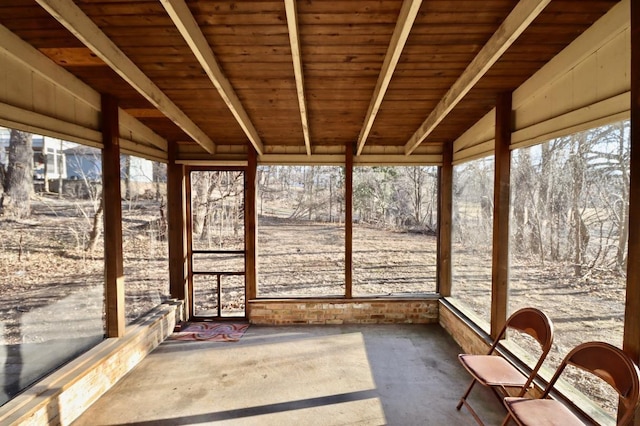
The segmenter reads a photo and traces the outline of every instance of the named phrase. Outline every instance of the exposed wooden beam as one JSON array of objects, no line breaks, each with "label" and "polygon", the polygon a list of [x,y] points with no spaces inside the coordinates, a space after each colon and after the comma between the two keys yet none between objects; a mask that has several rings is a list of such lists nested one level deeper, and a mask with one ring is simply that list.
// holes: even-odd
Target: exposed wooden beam
[{"label": "exposed wooden beam", "polygon": [[236,94],[232,86],[222,71],[209,44],[187,5],[183,0],[160,0],[165,9],[219,93],[259,155],[263,154],[264,148],[261,140],[254,126]]},{"label": "exposed wooden beam", "polygon": [[[102,137],[101,132],[94,130],[72,123],[35,112],[26,110],[0,102],[0,125],[34,133],[46,135],[99,148],[102,148]],[[35,125],[30,123],[38,123]]]},{"label": "exposed wooden beam", "polygon": [[124,138],[120,138],[120,141],[119,141],[121,153],[136,156],[147,159],[153,161],[159,162],[166,163],[168,158],[167,153],[158,149]]},{"label": "exposed wooden beam", "polygon": [[154,108],[128,108],[123,110],[133,117],[138,118],[163,118],[166,116],[161,112]]},{"label": "exposed wooden beam", "polygon": [[405,0],[400,11],[394,32],[387,50],[380,74],[371,100],[369,105],[364,124],[360,132],[357,144],[357,157],[361,154],[382,102],[410,32],[423,0]]},{"label": "exposed wooden beam", "polygon": [[[425,154],[408,156],[401,154],[365,154],[354,158],[353,162],[357,165],[371,165],[402,166],[425,165],[441,165],[442,161],[442,154]],[[259,157],[259,163],[269,165],[344,165],[345,158],[345,154],[315,154],[310,157],[304,154],[266,154]]]},{"label": "exposed wooden beam", "polygon": [[161,150],[166,153],[168,150],[168,144],[167,140],[163,138],[156,133],[137,119],[122,109],[119,109],[119,121],[121,126],[125,132],[121,131],[121,134],[126,138],[127,133],[131,132],[132,136],[131,140],[133,140],[133,135],[138,136],[144,142]]},{"label": "exposed wooden beam", "polygon": [[515,41],[552,0],[520,0],[511,12],[492,36],[466,68],[455,83],[451,87],[433,110],[405,145],[405,154],[410,155],[434,130],[501,56]]},{"label": "exposed wooden beam", "polygon": [[212,140],[139,69],[77,5],[71,0],[36,0],[42,7],[71,32],[153,105],[161,111],[179,127],[199,144],[208,152],[214,154],[215,146]]},{"label": "exposed wooden beam", "polygon": [[296,4],[296,0],[285,0],[285,5],[293,63],[299,107],[300,111],[303,134],[307,155],[311,156],[311,146],[306,102],[304,90],[304,79],[302,67],[301,53],[298,26]]}]

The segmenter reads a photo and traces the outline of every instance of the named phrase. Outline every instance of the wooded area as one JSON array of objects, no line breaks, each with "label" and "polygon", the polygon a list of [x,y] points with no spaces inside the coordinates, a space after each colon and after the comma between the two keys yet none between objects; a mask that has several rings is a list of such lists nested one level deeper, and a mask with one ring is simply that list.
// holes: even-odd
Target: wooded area
[{"label": "wooded area", "polygon": [[[609,271],[624,277],[626,269],[628,222],[629,170],[629,121],[624,121],[564,137],[529,148],[517,149],[512,152],[511,189],[511,252],[513,256],[537,261],[542,268],[549,262],[562,262],[570,265],[576,278],[597,270]],[[487,250],[486,242],[492,240],[493,160],[489,158],[466,163],[455,167],[454,190],[454,240],[467,246]]]},{"label": "wooded area", "polygon": [[[353,198],[353,222],[406,231],[411,230],[434,233],[437,226],[437,168],[432,166],[406,166],[400,167],[382,166],[354,167]],[[258,173],[259,184],[258,195],[258,211],[260,215],[310,220],[320,222],[345,222],[344,193],[345,172],[343,167],[331,166],[260,166]]]},{"label": "wooded area", "polygon": [[[42,291],[51,286],[51,301],[62,295],[56,288],[67,275],[82,274],[83,269],[96,269],[103,256],[103,234],[102,163],[100,150],[65,141],[53,140],[57,149],[53,154],[42,136],[10,129],[6,156],[3,148],[0,165],[0,231],[8,233],[4,243],[3,268],[10,272],[2,286],[7,302],[21,288],[23,279],[11,281],[9,277],[26,269],[39,268],[28,281]],[[132,322],[167,298],[166,273],[168,265],[161,265],[167,256],[166,223],[166,165],[123,154],[120,158],[122,186],[123,231],[124,235],[123,250],[127,283],[126,292],[127,300],[126,313],[127,321]],[[77,268],[69,267],[67,258],[78,259]],[[50,266],[40,272],[39,262],[44,262]],[[56,173],[46,169],[56,162]],[[44,171],[36,171],[36,164],[44,165]],[[31,144],[38,137],[38,147]]]},{"label": "wooded area", "polygon": [[[549,312],[556,326],[556,338],[547,363],[552,369],[572,347],[586,340],[602,340],[618,346],[622,344],[625,292],[629,182],[629,121],[624,121],[553,140],[533,147],[516,149],[511,154],[511,200],[508,312],[527,306],[534,306]],[[483,321],[488,323],[490,315],[492,211],[494,166],[493,156],[454,166],[453,273],[453,295]],[[572,384],[601,404],[610,412],[615,412],[617,398],[607,398],[606,386],[575,373],[570,376]]]}]

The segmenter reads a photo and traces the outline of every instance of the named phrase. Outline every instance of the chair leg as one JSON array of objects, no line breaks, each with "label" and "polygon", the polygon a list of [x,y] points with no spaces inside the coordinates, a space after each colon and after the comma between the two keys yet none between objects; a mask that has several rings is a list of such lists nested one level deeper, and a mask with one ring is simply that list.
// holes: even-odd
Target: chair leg
[{"label": "chair leg", "polygon": [[511,414],[509,413],[507,413],[507,414],[501,425],[502,426],[507,426],[511,418]]},{"label": "chair leg", "polygon": [[461,398],[456,408],[459,411],[464,403],[469,394],[474,386],[476,382],[476,379],[473,379],[468,387],[466,391]]}]

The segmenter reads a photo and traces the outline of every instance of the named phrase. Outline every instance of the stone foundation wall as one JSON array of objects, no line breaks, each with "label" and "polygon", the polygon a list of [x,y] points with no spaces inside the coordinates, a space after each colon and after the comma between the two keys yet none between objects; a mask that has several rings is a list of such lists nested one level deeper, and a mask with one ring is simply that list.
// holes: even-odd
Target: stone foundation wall
[{"label": "stone foundation wall", "polygon": [[306,299],[274,300],[260,299],[249,301],[249,320],[251,324],[274,325],[301,324],[374,324],[409,323],[422,324],[438,322],[438,300],[435,296],[433,299],[408,299],[404,298],[374,299]]}]

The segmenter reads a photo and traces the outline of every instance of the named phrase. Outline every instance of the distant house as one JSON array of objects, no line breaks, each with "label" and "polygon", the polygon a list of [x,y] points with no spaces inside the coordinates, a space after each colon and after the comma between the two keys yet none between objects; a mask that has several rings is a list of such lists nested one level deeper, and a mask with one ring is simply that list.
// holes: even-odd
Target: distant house
[{"label": "distant house", "polygon": [[64,150],[64,155],[66,158],[66,166],[67,178],[71,180],[84,180],[93,182],[102,180],[102,172],[101,153],[99,149],[80,145]]},{"label": "distant house", "polygon": [[[99,149],[80,145],[64,150],[67,167],[67,178],[71,180],[83,180],[96,181],[101,179],[102,172],[101,153]],[[121,179],[126,180],[128,176],[130,182],[149,183],[153,183],[153,163],[143,158],[121,155],[120,160]]]},{"label": "distant house", "polygon": [[[102,180],[102,170],[101,153],[99,149],[57,139],[34,134],[32,138],[34,173],[33,177],[36,182],[58,181],[58,179],[96,183]],[[129,182],[132,193],[141,194],[148,190],[154,181],[154,170],[152,161],[137,157],[122,155],[120,159],[121,179],[125,182]],[[10,129],[0,127],[0,164],[7,166],[8,160],[8,149],[10,141]]]},{"label": "distant house", "polygon": [[[53,138],[34,134],[32,137],[33,159],[34,173],[33,177],[35,181],[53,180],[51,179],[67,178],[67,169],[65,157],[63,151],[70,143]],[[8,160],[8,149],[10,141],[10,129],[0,127],[0,164],[7,166]],[[62,172],[62,177],[59,173]]]}]

